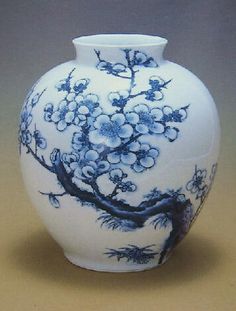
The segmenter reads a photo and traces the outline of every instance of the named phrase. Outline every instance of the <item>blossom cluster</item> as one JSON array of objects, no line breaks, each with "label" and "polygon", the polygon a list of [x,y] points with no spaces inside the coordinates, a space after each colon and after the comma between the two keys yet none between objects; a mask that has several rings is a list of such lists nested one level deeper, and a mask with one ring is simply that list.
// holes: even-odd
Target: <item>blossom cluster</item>
[{"label": "blossom cluster", "polygon": [[42,149],[45,149],[47,145],[46,140],[41,134],[41,132],[35,128],[33,132],[30,128],[33,119],[32,110],[37,103],[39,102],[40,98],[44,92],[45,91],[44,89],[41,93],[37,93],[32,96],[34,90],[34,86],[29,93],[27,97],[21,112],[20,116],[19,137],[19,142],[24,146],[28,146],[31,144],[32,140],[34,140],[36,149],[38,147]]}]

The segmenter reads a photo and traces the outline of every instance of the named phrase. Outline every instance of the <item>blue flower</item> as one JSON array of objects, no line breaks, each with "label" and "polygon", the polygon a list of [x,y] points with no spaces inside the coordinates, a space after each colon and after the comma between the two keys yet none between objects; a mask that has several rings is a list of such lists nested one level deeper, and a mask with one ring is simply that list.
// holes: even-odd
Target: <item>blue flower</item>
[{"label": "blue flower", "polygon": [[31,143],[32,139],[32,135],[28,129],[31,123],[33,118],[32,117],[31,110],[32,112],[32,106],[28,105],[28,106],[25,105],[22,110],[20,117],[20,124],[19,135],[19,139],[23,145],[27,145]]},{"label": "blue flower", "polygon": [[119,184],[121,183],[123,179],[127,177],[127,173],[126,175],[120,168],[115,168],[117,169],[112,169],[109,173],[109,179],[115,184]]},{"label": "blue flower", "polygon": [[74,102],[68,104],[66,100],[62,100],[59,105],[57,110],[55,110],[50,116],[51,110],[50,112],[51,107],[49,103],[45,108],[45,114],[44,116],[45,120],[50,120],[56,124],[58,130],[60,131],[64,131],[67,127],[67,126],[72,124],[75,118],[76,110],[76,106],[72,103]]},{"label": "blue flower", "polygon": [[38,102],[40,98],[41,94],[37,93],[36,93],[31,100],[31,106],[34,107]]},{"label": "blue flower", "polygon": [[80,179],[92,179],[108,171],[110,167],[110,165],[107,161],[101,160],[99,158],[99,153],[95,150],[92,149],[85,152],[83,158],[81,157],[80,161],[74,162],[73,168],[74,170],[74,177]]},{"label": "blue flower", "polygon": [[157,67],[157,64],[152,57],[148,57],[145,53],[137,51],[134,51],[133,61],[132,59],[133,66],[134,65],[141,65],[147,67]]},{"label": "blue flower", "polygon": [[133,183],[131,181],[127,181],[125,182],[121,182],[119,186],[119,189],[123,192],[134,192],[137,188],[137,186]]},{"label": "blue flower", "polygon": [[20,131],[20,140],[23,145],[29,145],[31,143],[32,139],[32,135],[29,130],[23,130],[25,131]]},{"label": "blue flower", "polygon": [[133,170],[139,173],[154,166],[156,161],[156,159],[159,155],[159,151],[155,148],[152,147],[148,144],[140,144],[139,150],[136,152],[137,160],[132,166],[131,166]]},{"label": "blue flower", "polygon": [[151,76],[149,79],[149,84],[151,87],[152,88],[145,92],[145,99],[146,99],[150,101],[158,101],[162,100],[164,96],[162,92],[162,88],[165,87],[165,81],[159,77],[157,76]]},{"label": "blue flower", "polygon": [[69,93],[71,89],[70,84],[70,79],[66,78],[67,79],[63,79],[59,81],[56,85],[57,90],[60,91],[65,91]]},{"label": "blue flower", "polygon": [[150,109],[147,105],[143,104],[139,104],[134,107],[134,111],[132,112],[128,112],[126,115],[128,122],[134,125],[137,132],[143,134],[152,133],[157,134],[161,134],[164,132],[165,128],[162,122],[163,113],[160,108],[156,108]]},{"label": "blue flower", "polygon": [[171,142],[175,141],[178,137],[179,129],[175,127],[166,126],[165,129],[164,136]]},{"label": "blue flower", "polygon": [[113,114],[112,116],[105,115],[101,115],[97,117],[95,122],[94,123],[94,127],[97,129],[92,131],[89,134],[89,139],[91,143],[96,144],[103,144],[109,147],[113,148],[118,147],[121,143],[123,138],[129,138],[133,133],[133,129],[131,125],[124,123],[126,122],[124,114],[118,113],[117,114]]},{"label": "blue flower", "polygon": [[80,96],[75,97],[75,99],[78,104],[78,114],[81,115],[85,115],[93,117],[95,117],[99,116],[102,112],[101,106],[100,108],[99,105],[99,99],[97,95],[91,93],[84,96],[80,95]]},{"label": "blue flower", "polygon": [[172,107],[165,105],[162,109],[163,114],[162,121],[165,122],[183,122],[187,117],[187,110],[188,106],[179,109],[173,110]]},{"label": "blue flower", "polygon": [[47,143],[46,140],[41,134],[39,130],[35,130],[33,136],[35,140],[36,145],[40,148],[43,149],[45,149],[47,147]]},{"label": "blue flower", "polygon": [[90,81],[89,79],[79,79],[81,80],[77,80],[74,84],[73,88],[74,92],[78,94],[78,93],[82,93],[85,89],[86,90],[88,85]]},{"label": "blue flower", "polygon": [[105,71],[109,74],[118,75],[123,72],[126,72],[126,66],[120,63],[117,63],[113,64],[109,62],[103,60],[99,62],[97,66],[96,66],[98,70]]},{"label": "blue flower", "polygon": [[202,202],[203,202],[208,193],[209,189],[207,185],[205,184],[202,188],[198,188],[200,189],[198,190],[196,195],[196,199],[200,199],[201,201]]},{"label": "blue flower", "polygon": [[207,171],[205,169],[201,170],[202,169],[197,169],[197,166],[195,169],[195,172],[191,180],[187,183],[186,188],[189,191],[193,194],[198,193],[205,185],[205,180],[207,175]]},{"label": "blue flower", "polygon": [[29,126],[31,123],[33,118],[31,113],[32,111],[32,106],[28,105],[30,106],[24,106],[20,116],[20,129],[21,131],[25,131]]},{"label": "blue flower", "polygon": [[139,142],[133,142],[131,143],[120,150],[115,151],[108,154],[107,159],[110,163],[115,164],[122,162],[122,163],[126,165],[130,165],[135,163],[137,159],[136,152],[140,150],[140,146],[141,146]]},{"label": "blue flower", "polygon": [[44,108],[44,117],[45,121],[50,122],[51,122],[51,117],[53,113],[54,109],[53,110],[53,105],[52,103],[48,103]]},{"label": "blue flower", "polygon": [[79,154],[73,152],[71,153],[64,153],[62,156],[62,160],[65,168],[68,174],[69,173],[77,168],[79,164],[79,160],[80,158]]},{"label": "blue flower", "polygon": [[111,105],[114,106],[121,107],[121,108],[125,106],[129,98],[129,92],[125,90],[117,92],[111,92],[108,96],[109,101],[113,104]]},{"label": "blue flower", "polygon": [[73,134],[72,143],[72,147],[75,151],[79,151],[84,149],[84,148],[88,146],[89,142],[88,137],[88,135],[81,130],[82,131],[76,132]]}]

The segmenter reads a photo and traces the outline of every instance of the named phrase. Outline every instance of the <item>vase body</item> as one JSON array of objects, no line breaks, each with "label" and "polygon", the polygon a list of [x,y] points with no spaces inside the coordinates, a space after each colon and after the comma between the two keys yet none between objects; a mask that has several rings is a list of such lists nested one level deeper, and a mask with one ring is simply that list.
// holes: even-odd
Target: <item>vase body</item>
[{"label": "vase body", "polygon": [[183,67],[163,59],[162,53],[167,41],[160,37],[137,35],[98,35],[78,38],[73,41],[76,49],[76,59],[55,67],[47,73],[33,86],[26,99],[21,113],[19,134],[21,166],[26,187],[32,201],[51,235],[63,249],[65,256],[73,263],[82,267],[103,271],[136,271],[148,269],[164,263],[174,248],[186,235],[199,212],[210,189],[216,172],[219,147],[220,131],[217,113],[214,102],[207,89],[197,77]]}]

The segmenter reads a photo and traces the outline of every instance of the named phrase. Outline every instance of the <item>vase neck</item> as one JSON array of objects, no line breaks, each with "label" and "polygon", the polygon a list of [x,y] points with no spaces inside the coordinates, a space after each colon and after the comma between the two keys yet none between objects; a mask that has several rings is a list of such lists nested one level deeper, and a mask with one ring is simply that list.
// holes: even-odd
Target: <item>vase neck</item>
[{"label": "vase neck", "polygon": [[81,65],[92,66],[96,66],[104,61],[104,67],[107,63],[107,66],[114,66],[115,64],[128,66],[130,61],[130,63],[140,65],[144,64],[145,67],[154,67],[155,64],[160,65],[163,61],[163,52],[168,40],[160,37],[147,35],[119,34],[113,34],[111,35],[105,34],[103,35],[95,35],[79,37],[74,39],[73,42],[76,52],[76,62]]}]

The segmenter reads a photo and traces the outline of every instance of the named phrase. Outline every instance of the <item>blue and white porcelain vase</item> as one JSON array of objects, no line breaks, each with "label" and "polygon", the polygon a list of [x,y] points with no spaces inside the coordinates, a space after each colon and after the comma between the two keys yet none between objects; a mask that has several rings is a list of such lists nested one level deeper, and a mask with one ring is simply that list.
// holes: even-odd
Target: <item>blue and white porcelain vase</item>
[{"label": "blue and white porcelain vase", "polygon": [[160,265],[166,261],[173,249],[185,236],[199,212],[210,189],[216,172],[220,132],[218,117],[213,99],[201,81],[189,71],[178,65],[163,59],[163,51],[167,43],[166,39],[157,36],[135,35],[95,35],[76,38],[73,42],[76,50],[76,59],[57,66],[44,75],[32,88],[26,98],[21,114],[19,134],[21,166],[26,187],[33,203],[50,233],[62,248],[67,259],[76,265],[94,270],[119,272],[144,270]]}]

